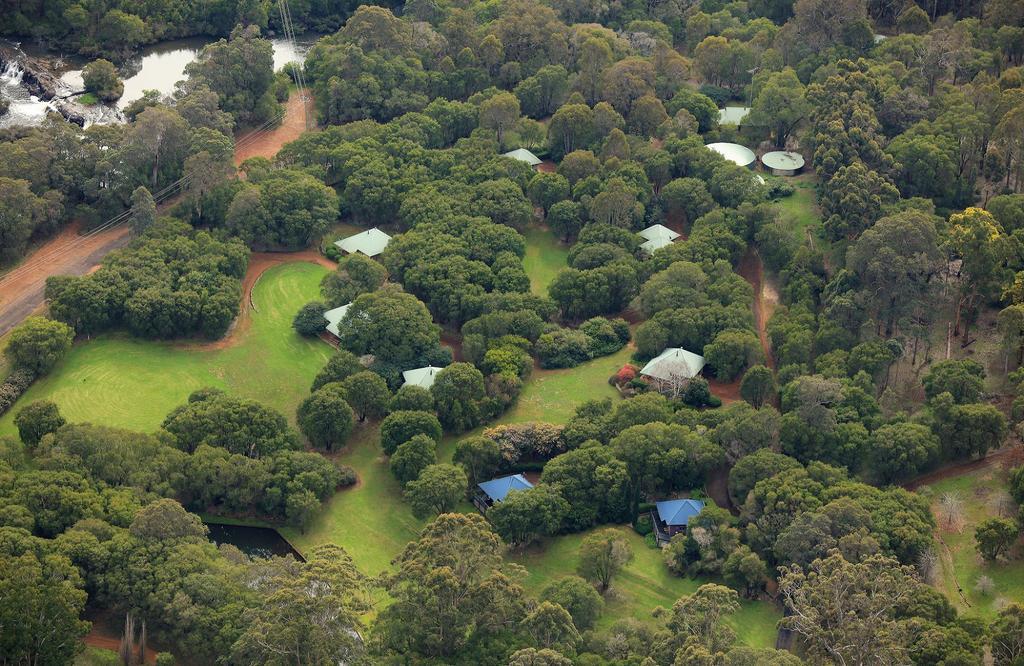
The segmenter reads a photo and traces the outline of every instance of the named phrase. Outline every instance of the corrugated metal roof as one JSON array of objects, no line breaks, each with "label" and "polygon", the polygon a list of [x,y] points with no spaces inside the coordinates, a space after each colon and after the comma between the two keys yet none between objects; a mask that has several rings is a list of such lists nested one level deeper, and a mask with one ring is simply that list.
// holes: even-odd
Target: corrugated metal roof
[{"label": "corrugated metal roof", "polygon": [[681,525],[686,526],[691,518],[699,514],[705,506],[705,502],[694,499],[679,499],[675,500],[668,500],[656,502],[656,507],[660,520],[667,525],[677,526]]},{"label": "corrugated metal roof", "polygon": [[323,316],[328,322],[326,330],[338,337],[340,336],[338,325],[350,307],[351,303],[326,311]]},{"label": "corrugated metal roof", "polygon": [[541,164],[543,161],[530,151],[526,149],[520,148],[503,154],[504,157],[508,157],[522,161],[534,166]]},{"label": "corrugated metal roof", "polygon": [[437,375],[442,369],[434,366],[428,366],[409,370],[403,372],[404,385],[413,385],[428,389],[433,385]]},{"label": "corrugated metal roof", "polygon": [[520,474],[515,474],[510,476],[502,477],[481,483],[477,486],[494,502],[498,502],[502,501],[507,497],[508,493],[514,490],[519,491],[531,489],[535,486]]},{"label": "corrugated metal roof", "polygon": [[386,248],[392,238],[375,227],[335,242],[335,245],[343,251],[349,253],[360,252],[367,256],[372,257],[378,255]]},{"label": "corrugated metal roof", "polygon": [[705,364],[705,358],[681,348],[669,348],[650,361],[641,369],[640,374],[664,380],[668,380],[676,377],[691,378],[699,374]]}]

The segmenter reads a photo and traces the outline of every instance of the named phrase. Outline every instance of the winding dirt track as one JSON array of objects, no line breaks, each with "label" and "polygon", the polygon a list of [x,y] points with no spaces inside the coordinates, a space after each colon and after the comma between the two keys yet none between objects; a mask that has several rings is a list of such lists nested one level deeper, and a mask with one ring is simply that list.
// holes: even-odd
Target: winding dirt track
[{"label": "winding dirt track", "polygon": [[765,281],[763,263],[755,250],[751,248],[745,254],[738,267],[738,273],[751,284],[754,293],[753,308],[755,323],[767,366],[774,369],[775,365],[766,331],[766,327],[778,301],[778,296],[770,285]]},{"label": "winding dirt track", "polygon": [[[58,275],[84,275],[95,269],[107,254],[126,245],[131,240],[128,225],[120,225],[85,239],[80,238],[81,224],[73,223],[35,250],[19,265],[27,268],[14,267],[5,275],[0,275],[0,337],[28,316],[41,310],[44,305],[45,282],[48,277]],[[235,157],[236,165],[253,156],[273,157],[283,145],[296,139],[306,129],[302,102],[296,94],[288,99],[284,120],[280,126],[239,148]],[[177,202],[176,196],[160,206],[161,212]],[[252,132],[236,137],[239,142],[251,136]],[[312,103],[308,102],[308,112],[313,113]],[[251,261],[258,262],[258,257],[255,253]]]},{"label": "winding dirt track", "polygon": [[270,268],[281,264],[302,261],[318,264],[332,270],[337,269],[337,264],[323,256],[318,251],[308,249],[302,251],[284,253],[258,252],[251,253],[247,271],[242,281],[242,295],[239,313],[226,335],[218,340],[207,342],[191,342],[182,344],[181,348],[193,351],[208,351],[228,348],[238,343],[251,324],[252,301],[251,296],[253,288],[261,275]]}]

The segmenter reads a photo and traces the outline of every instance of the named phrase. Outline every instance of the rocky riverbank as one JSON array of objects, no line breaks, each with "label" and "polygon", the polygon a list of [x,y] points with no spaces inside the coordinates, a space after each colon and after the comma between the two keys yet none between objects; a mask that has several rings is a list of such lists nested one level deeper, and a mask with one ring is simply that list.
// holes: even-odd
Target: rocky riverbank
[{"label": "rocky riverbank", "polygon": [[44,102],[52,102],[53,108],[70,122],[84,126],[89,118],[89,109],[75,100],[75,96],[82,94],[85,90],[75,90],[68,87],[61,79],[52,62],[44,58],[33,57],[8,44],[0,44],[0,71],[7,71],[16,67],[20,77],[20,84],[30,95]]}]

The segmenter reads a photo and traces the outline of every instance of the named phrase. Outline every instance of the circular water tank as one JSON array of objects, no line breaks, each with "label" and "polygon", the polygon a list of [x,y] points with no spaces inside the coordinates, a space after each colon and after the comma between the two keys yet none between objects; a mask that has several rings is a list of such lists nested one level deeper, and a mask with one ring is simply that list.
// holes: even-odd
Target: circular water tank
[{"label": "circular water tank", "polygon": [[720,142],[707,144],[706,147],[718,153],[727,159],[741,166],[752,168],[756,160],[754,152],[742,145],[733,143]]},{"label": "circular water tank", "polygon": [[801,154],[795,152],[785,151],[776,151],[765,153],[761,158],[761,162],[772,174],[782,176],[791,176],[800,172],[805,164],[805,160]]}]

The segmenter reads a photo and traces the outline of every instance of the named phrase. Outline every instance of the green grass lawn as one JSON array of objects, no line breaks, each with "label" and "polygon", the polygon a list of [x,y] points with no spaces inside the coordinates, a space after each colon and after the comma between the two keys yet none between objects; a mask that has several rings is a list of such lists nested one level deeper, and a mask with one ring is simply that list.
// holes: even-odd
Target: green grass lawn
[{"label": "green grass lawn", "polygon": [[111,666],[121,663],[116,653],[110,650],[90,646],[86,646],[82,652],[76,656],[74,662],[75,666]]},{"label": "green grass lawn", "polygon": [[[1024,563],[1020,547],[1010,554],[1013,559],[989,563],[984,561],[975,549],[974,530],[978,523],[987,518],[998,516],[998,509],[995,500],[999,492],[1007,489],[1006,471],[994,466],[969,472],[960,476],[944,480],[931,486],[933,509],[936,513],[937,537],[942,541],[935,543],[941,562],[940,573],[935,584],[944,592],[961,612],[977,615],[990,621],[1002,606],[1009,602],[1021,602],[1024,598]],[[945,521],[946,515],[939,508],[939,500],[945,493],[956,493],[963,505],[963,522],[950,528]],[[975,590],[978,578],[985,575],[994,581],[994,591],[989,595],[981,594]],[[1003,518],[1016,516],[1014,508],[1009,516],[1004,513]],[[958,584],[962,589],[966,603],[958,591]]]},{"label": "green grass lawn", "polygon": [[[628,527],[621,527],[621,531],[631,542],[634,558],[612,582],[611,590],[607,593],[605,610],[596,627],[603,630],[617,620],[628,617],[655,625],[665,622],[651,616],[656,607],[670,608],[681,596],[692,594],[705,581],[673,576],[663,561],[661,551],[647,546],[642,537]],[[529,573],[524,583],[525,588],[535,595],[552,581],[574,573],[577,563],[579,546],[586,533],[553,538],[541,547],[509,558],[526,567]],[[744,601],[741,609],[729,622],[743,643],[755,647],[773,647],[776,639],[776,624],[782,615],[772,605],[765,603]]]},{"label": "green grass lawn", "polygon": [[524,268],[531,281],[531,291],[536,294],[547,295],[548,286],[557,274],[559,270],[566,266],[566,259],[569,247],[559,241],[547,227],[536,224],[531,224],[524,233],[526,241],[526,254],[524,258]]},{"label": "green grass lawn", "polygon": [[793,225],[794,235],[801,241],[806,240],[806,233],[809,228],[816,239],[821,237],[822,227],[821,214],[817,204],[814,178],[806,175],[798,177],[784,179],[794,187],[794,193],[790,196],[779,199],[774,203],[784,219],[790,221]]},{"label": "green grass lawn", "polygon": [[380,449],[378,427],[374,424],[364,424],[357,429],[348,446],[336,459],[356,469],[359,479],[356,486],[339,492],[326,502],[322,511],[303,534],[294,528],[281,529],[282,534],[301,552],[307,552],[311,547],[323,543],[333,543],[343,546],[361,570],[370,575],[376,575],[389,568],[390,562],[407,542],[415,537],[424,522],[413,517],[408,505],[402,501],[400,486],[391,474],[385,457]]},{"label": "green grass lawn", "polygon": [[257,309],[251,313],[251,324],[236,345],[223,349],[208,350],[180,344],[144,341],[121,334],[110,334],[76,345],[69,354],[51,373],[34,384],[13,409],[0,419],[0,434],[14,434],[13,418],[19,407],[36,399],[52,399],[69,421],[96,423],[145,431],[155,431],[169,411],[185,401],[190,392],[207,385],[223,388],[235,394],[259,400],[293,419],[296,406],[308,392],[309,383],[331,354],[331,348],[319,340],[302,339],[290,328],[292,317],[302,305],[318,295],[318,284],[327,269],[314,264],[299,262],[272,267],[258,280],[252,297]]},{"label": "green grass lawn", "polygon": [[817,178],[811,173],[806,173],[800,176],[782,179],[794,187],[794,194],[774,201],[782,219],[790,224],[794,237],[802,244],[807,242],[809,234],[814,245],[824,253],[827,268],[842,266],[845,262],[845,255],[848,243],[844,241],[833,243],[828,240],[825,235],[821,210],[817,202],[816,186]]}]

